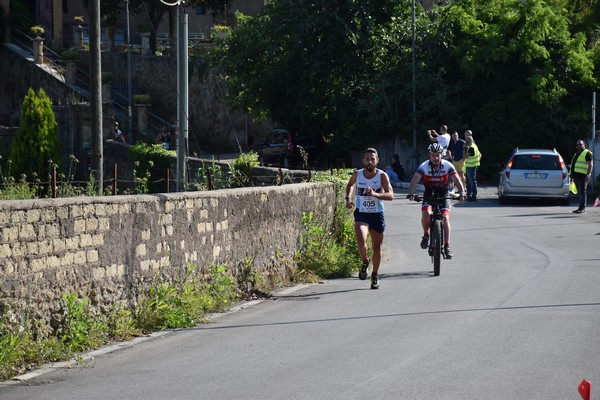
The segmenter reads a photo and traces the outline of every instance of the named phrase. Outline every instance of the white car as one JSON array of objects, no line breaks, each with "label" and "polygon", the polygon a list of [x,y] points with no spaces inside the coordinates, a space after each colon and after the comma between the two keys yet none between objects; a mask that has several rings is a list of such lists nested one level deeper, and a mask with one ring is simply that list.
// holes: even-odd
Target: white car
[{"label": "white car", "polygon": [[510,198],[533,198],[556,199],[560,204],[569,205],[569,173],[561,155],[554,149],[522,149],[516,148],[503,169],[500,173],[498,187],[498,197],[501,204],[506,204]]}]

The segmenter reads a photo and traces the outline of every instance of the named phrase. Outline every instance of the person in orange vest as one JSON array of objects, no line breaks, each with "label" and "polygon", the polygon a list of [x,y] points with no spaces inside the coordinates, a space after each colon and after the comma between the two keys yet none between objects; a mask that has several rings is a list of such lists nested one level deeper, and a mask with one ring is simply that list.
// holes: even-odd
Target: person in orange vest
[{"label": "person in orange vest", "polygon": [[583,140],[579,139],[576,143],[576,152],[573,157],[571,162],[570,175],[571,181],[575,183],[579,199],[579,205],[578,209],[574,210],[573,213],[582,214],[586,212],[587,192],[587,188],[593,169],[593,155],[591,151],[586,148]]}]

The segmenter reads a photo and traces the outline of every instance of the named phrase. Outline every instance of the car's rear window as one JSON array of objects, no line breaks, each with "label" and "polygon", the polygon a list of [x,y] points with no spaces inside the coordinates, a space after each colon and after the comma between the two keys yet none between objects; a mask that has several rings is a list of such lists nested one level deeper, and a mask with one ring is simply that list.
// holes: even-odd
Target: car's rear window
[{"label": "car's rear window", "polygon": [[554,155],[527,154],[529,155],[515,155],[513,159],[512,165],[512,169],[537,170],[562,170],[561,165],[558,156]]},{"label": "car's rear window", "polygon": [[273,131],[270,136],[269,139],[269,144],[274,144],[287,143],[287,139],[288,135],[287,132],[283,131]]}]

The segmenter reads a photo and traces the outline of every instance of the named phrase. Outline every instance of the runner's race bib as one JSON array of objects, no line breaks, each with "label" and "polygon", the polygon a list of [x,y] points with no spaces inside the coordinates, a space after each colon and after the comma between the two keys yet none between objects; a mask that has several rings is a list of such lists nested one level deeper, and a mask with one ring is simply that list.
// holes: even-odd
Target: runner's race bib
[{"label": "runner's race bib", "polygon": [[381,208],[381,202],[377,199],[371,196],[357,195],[359,213],[360,212],[365,213],[375,213],[384,212]]}]

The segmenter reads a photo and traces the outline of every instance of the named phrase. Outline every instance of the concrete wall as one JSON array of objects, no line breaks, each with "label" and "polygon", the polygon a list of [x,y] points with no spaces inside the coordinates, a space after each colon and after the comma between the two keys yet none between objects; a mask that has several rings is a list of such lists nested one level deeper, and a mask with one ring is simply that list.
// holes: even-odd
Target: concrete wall
[{"label": "concrete wall", "polygon": [[187,192],[174,194],[9,201],[0,202],[0,318],[9,308],[20,318],[40,319],[56,326],[61,317],[60,298],[65,293],[86,291],[99,306],[105,309],[116,303],[129,303],[147,288],[156,274],[160,273],[167,277],[176,277],[190,262],[203,268],[220,263],[226,264],[234,276],[245,260],[251,260],[252,268],[270,278],[272,283],[285,282],[294,267],[291,260],[298,246],[302,213],[310,211],[321,221],[332,221],[335,204],[335,190],[331,183],[302,183],[275,187],[233,189],[207,192]]}]

